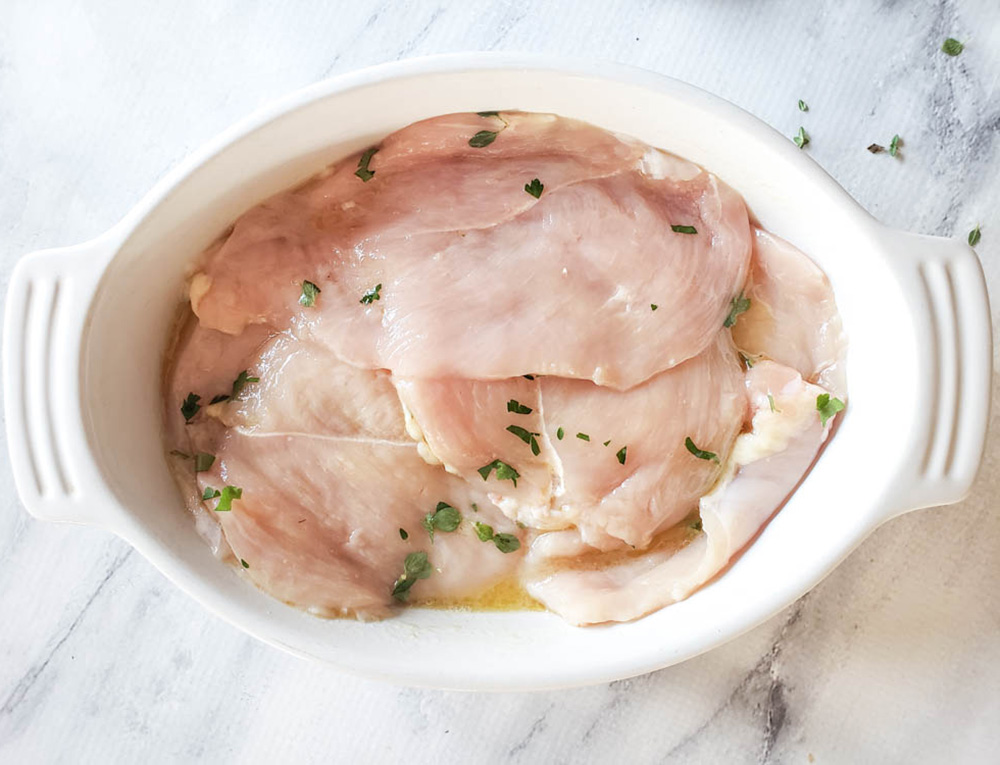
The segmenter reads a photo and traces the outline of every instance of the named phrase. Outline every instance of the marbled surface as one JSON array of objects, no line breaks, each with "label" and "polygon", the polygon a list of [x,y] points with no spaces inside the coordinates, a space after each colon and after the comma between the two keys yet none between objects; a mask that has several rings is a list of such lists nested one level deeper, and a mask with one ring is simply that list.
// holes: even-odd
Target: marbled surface
[{"label": "marbled surface", "polygon": [[[564,692],[482,695],[403,689],[351,677],[283,655],[244,636],[177,591],[124,543],[92,529],[36,523],[19,506],[8,467],[0,469],[0,762],[670,762],[996,762],[1000,745],[1000,440],[994,427],[982,473],[970,498],[960,505],[910,514],[881,528],[811,594],[742,638],[681,666],[614,684]],[[0,222],[3,281],[21,253],[93,237],[116,222],[163,173],[193,148],[252,109],[293,89],[367,64],[428,53],[478,49],[524,50],[615,59],[677,76],[729,98],[791,136],[803,124],[813,139],[807,151],[875,215],[900,229],[962,237],[978,222],[984,229],[979,249],[995,300],[1000,299],[1000,13],[994,0],[697,1],[379,2],[375,0],[112,2],[5,0],[0,5]],[[901,160],[864,151],[871,142],[887,143],[895,132],[904,140]],[[939,52],[949,34],[968,43],[958,59]]]}]

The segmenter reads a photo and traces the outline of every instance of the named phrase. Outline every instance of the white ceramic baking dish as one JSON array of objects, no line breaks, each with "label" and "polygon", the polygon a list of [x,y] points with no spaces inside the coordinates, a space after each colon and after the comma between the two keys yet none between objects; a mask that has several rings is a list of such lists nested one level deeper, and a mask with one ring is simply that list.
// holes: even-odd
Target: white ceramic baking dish
[{"label": "white ceramic baking dish", "polygon": [[[714,647],[763,621],[813,587],[880,523],[907,510],[957,501],[970,489],[984,446],[991,378],[991,345],[988,300],[980,265],[972,250],[960,242],[890,231],[876,222],[789,139],[727,102],[673,79],[631,68],[518,56],[476,54],[427,58],[380,66],[317,84],[260,111],[214,140],[156,186],[119,225],[93,242],[25,256],[14,270],[7,299],[3,349],[6,426],[16,484],[26,508],[38,518],[95,525],[121,536],[175,583],[220,616],[270,644],[362,674],[414,685],[467,689],[521,689],[569,686],[617,679],[671,665]],[[833,441],[792,498],[729,571],[687,600],[632,623],[579,629],[548,613],[481,613],[412,609],[381,623],[320,620],[270,599],[212,556],[177,494],[162,449],[160,379],[165,344],[191,260],[245,209],[413,121],[443,113],[504,108],[554,112],[628,134],[704,165],[741,193],[762,224],[815,258],[832,280],[850,343],[847,363],[850,403]]]}]

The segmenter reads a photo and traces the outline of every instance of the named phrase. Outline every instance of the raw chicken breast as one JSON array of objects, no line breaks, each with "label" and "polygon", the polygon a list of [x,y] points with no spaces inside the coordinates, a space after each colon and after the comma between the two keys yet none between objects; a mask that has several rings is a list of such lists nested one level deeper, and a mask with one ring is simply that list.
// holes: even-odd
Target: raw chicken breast
[{"label": "raw chicken breast", "polygon": [[[254,436],[234,430],[227,435],[212,470],[198,475],[200,489],[236,486],[243,490],[230,512],[216,512],[235,557],[247,563],[247,576],[278,599],[323,615],[385,616],[394,601],[392,591],[408,553],[425,551],[434,570],[428,579],[416,582],[409,597],[412,602],[433,598],[458,598],[474,595],[512,574],[521,552],[504,554],[492,544],[481,542],[471,526],[474,519],[490,523],[497,532],[518,533],[518,528],[490,508],[483,493],[442,470],[428,466],[417,454],[416,445],[305,436]],[[456,532],[436,532],[432,543],[420,520],[443,501],[460,511],[464,519]],[[408,532],[408,540],[401,539],[400,528]],[[219,500],[209,499],[207,505],[214,506]],[[471,511],[474,501],[481,511]]]},{"label": "raw chicken breast", "polygon": [[[518,482],[496,480],[496,473],[487,473],[490,498],[510,517],[537,529],[579,528],[586,543],[603,549],[646,546],[655,534],[684,518],[719,476],[718,463],[694,457],[684,445],[689,436],[700,448],[713,451],[725,458],[744,420],[746,406],[742,370],[727,331],[716,331],[714,343],[700,355],[627,391],[618,391],[586,381],[544,377],[532,381],[521,378],[493,382],[466,380],[396,380],[398,392],[428,450],[449,469],[474,484],[481,480],[478,470],[498,458],[519,473]],[[533,436],[539,454],[534,451],[524,437]],[[518,427],[521,437],[507,430]]]},{"label": "raw chicken breast", "polygon": [[525,576],[529,593],[547,607],[577,625],[631,620],[685,598],[720,571],[754,536],[786,499],[814,460],[833,423],[832,419],[823,427],[817,408],[817,397],[825,390],[803,381],[794,370],[763,360],[748,373],[748,392],[754,412],[752,431],[738,436],[723,478],[715,489],[700,501],[700,522],[676,528],[657,541],[650,552],[605,556],[590,554],[583,542],[562,531],[552,542],[543,533],[533,543]]},{"label": "raw chicken breast", "polygon": [[795,369],[807,380],[821,384],[836,396],[846,393],[843,359],[846,347],[846,340],[830,283],[827,277],[808,257],[788,243],[763,230],[755,228],[752,266],[746,292],[751,301],[750,307],[733,327],[733,337],[739,349],[752,356],[763,356]]},{"label": "raw chicken breast", "polygon": [[[567,119],[504,113],[508,125],[487,148],[470,148],[468,116],[440,118],[410,126],[385,141],[392,150],[373,155],[375,174],[366,184],[353,175],[353,160],[333,170],[328,178],[272,199],[238,221],[231,236],[192,280],[192,305],[203,325],[236,333],[249,323],[286,323],[292,315],[341,358],[356,366],[389,369],[405,378],[461,377],[495,380],[534,372],[588,380],[623,390],[702,352],[723,322],[749,268],[750,232],[743,200],[713,176],[690,163],[653,152]],[[323,290],[312,308],[298,307],[298,287],[307,278]],[[522,188],[536,177],[545,186],[537,198]],[[441,139],[447,128],[457,130],[459,139]],[[593,154],[580,153],[579,145],[593,145]]]}]

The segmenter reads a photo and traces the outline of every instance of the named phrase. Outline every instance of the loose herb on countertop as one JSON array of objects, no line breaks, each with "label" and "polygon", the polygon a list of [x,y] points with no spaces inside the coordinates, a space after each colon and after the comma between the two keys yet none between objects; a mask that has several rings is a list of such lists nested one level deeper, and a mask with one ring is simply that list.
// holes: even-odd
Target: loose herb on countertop
[{"label": "loose herb on countertop", "polygon": [[794,143],[801,149],[810,143],[810,139],[803,126],[800,126],[798,133],[793,138]]},{"label": "loose herb on countertop", "polygon": [[969,232],[968,237],[968,242],[970,246],[974,247],[980,242],[981,238],[981,229],[978,223],[977,226]]},{"label": "loose herb on countertop", "polygon": [[956,39],[950,37],[945,39],[940,49],[949,56],[958,56],[964,49],[964,44]]},{"label": "loose herb on countertop", "polygon": [[889,148],[889,152],[890,156],[895,157],[898,155],[899,148],[902,144],[902,140],[898,134],[895,134],[890,142]]},{"label": "loose herb on countertop", "polygon": [[800,99],[798,101],[798,107],[799,111],[804,112],[808,112],[809,110],[808,104],[804,100]]}]

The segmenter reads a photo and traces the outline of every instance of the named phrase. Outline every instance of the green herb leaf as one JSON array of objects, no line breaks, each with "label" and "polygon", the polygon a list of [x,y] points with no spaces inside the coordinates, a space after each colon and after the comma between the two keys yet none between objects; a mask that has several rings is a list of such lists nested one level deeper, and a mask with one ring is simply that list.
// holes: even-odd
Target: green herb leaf
[{"label": "green herb leaf", "polygon": [[226,401],[230,399],[230,395],[226,394],[219,394],[211,398],[210,405],[212,405]]},{"label": "green herb leaf", "polygon": [[484,111],[482,112],[477,112],[478,116],[486,118],[491,117],[499,117],[499,111]]},{"label": "green herb leaf", "polygon": [[242,489],[238,487],[228,485],[223,488],[218,504],[214,508],[216,512],[228,512],[232,510],[232,502],[237,499],[241,499],[242,495]]},{"label": "green herb leaf", "polygon": [[496,480],[511,480],[516,488],[517,480],[520,476],[518,472],[510,465],[498,459],[495,460],[480,468],[477,471],[482,477],[485,482],[488,479],[491,472],[495,471]]},{"label": "green herb leaf", "polygon": [[544,188],[544,186],[537,177],[524,186],[524,190],[529,194],[537,199],[539,198]]},{"label": "green herb leaf", "polygon": [[421,522],[423,526],[428,533],[432,542],[433,540],[435,531],[450,532],[454,532],[459,526],[461,522],[461,515],[459,511],[445,502],[439,502],[434,511],[427,513]]},{"label": "green herb leaf", "polygon": [[403,573],[394,583],[391,594],[397,600],[405,602],[408,598],[410,590],[418,580],[429,578],[432,570],[426,552],[409,553],[404,560]]},{"label": "green herb leaf", "polygon": [[520,549],[520,541],[515,535],[507,533],[493,535],[493,541],[498,550],[504,553],[510,553]]},{"label": "green herb leaf", "polygon": [[369,165],[374,154],[378,151],[378,147],[371,147],[362,154],[359,160],[357,169],[354,174],[364,182],[368,182],[375,175],[375,171],[369,169]]},{"label": "green herb leaf", "polygon": [[477,503],[474,502],[470,504],[473,511],[478,513],[479,509]]},{"label": "green herb leaf", "polygon": [[697,234],[697,230],[694,226],[686,225],[671,225],[671,229],[673,232],[690,235]]},{"label": "green herb leaf", "polygon": [[751,301],[742,292],[736,297],[732,299],[730,312],[724,322],[724,328],[730,328],[735,324],[738,316],[748,310],[751,305]]},{"label": "green herb leaf", "polygon": [[241,564],[244,569],[249,569],[249,565],[245,560],[241,558],[240,561]]},{"label": "green herb leaf", "polygon": [[249,383],[254,383],[259,382],[259,377],[249,377],[247,370],[242,370],[234,381],[232,387],[232,398],[237,398],[242,389]]},{"label": "green herb leaf", "polygon": [[369,305],[375,301],[380,299],[380,291],[382,287],[381,282],[373,288],[364,293],[359,302],[362,304]]},{"label": "green herb leaf", "polygon": [[611,442],[611,440],[610,439],[603,442],[603,446],[607,447]]},{"label": "green herb leaf", "polygon": [[650,304],[650,305],[652,311],[656,311],[658,309],[658,305],[656,304]]},{"label": "green herb leaf", "polygon": [[474,522],[475,531],[479,539],[484,542],[492,540],[494,536],[493,528],[490,525],[478,522]]},{"label": "green herb leaf", "polygon": [[559,427],[556,432],[557,439],[559,440],[563,440],[565,433],[564,429],[563,427]]},{"label": "green herb leaf", "polygon": [[876,154],[881,153],[885,151],[885,147],[876,143],[873,143],[866,148],[871,153]]},{"label": "green herb leaf", "polygon": [[719,460],[716,453],[700,449],[696,446],[690,437],[685,438],[685,446],[691,454],[700,459],[713,461],[719,464]]},{"label": "green herb leaf", "polygon": [[829,393],[824,393],[817,396],[816,408],[820,415],[821,425],[825,426],[828,420],[836,414],[845,408],[844,403],[837,398],[832,398]]},{"label": "green herb leaf", "polygon": [[889,152],[890,156],[895,157],[897,156],[899,148],[902,143],[901,137],[897,134],[893,136],[890,142],[889,148]]},{"label": "green herb leaf", "polygon": [[620,450],[616,453],[616,457],[620,464],[624,465],[626,463],[627,455],[627,446],[620,448]]},{"label": "green herb leaf", "polygon": [[534,380],[535,378],[535,376],[530,374],[527,374],[523,375],[524,378],[530,380]]},{"label": "green herb leaf", "polygon": [[399,528],[398,530],[400,537],[404,541],[408,539],[409,535],[407,531],[403,528]]},{"label": "green herb leaf", "polygon": [[801,149],[805,147],[810,141],[810,139],[804,128],[800,126],[798,133],[793,138],[794,143]]},{"label": "green herb leaf", "polygon": [[200,396],[190,392],[181,405],[180,410],[186,422],[189,422],[197,413],[201,407],[197,402],[200,400]]},{"label": "green herb leaf", "polygon": [[773,396],[771,393],[768,393],[767,396],[769,404],[770,410],[772,412],[779,412],[776,408]]},{"label": "green herb leaf", "polygon": [[468,144],[474,148],[482,148],[487,146],[494,142],[500,131],[492,131],[484,130],[476,133],[473,137],[469,139]]},{"label": "green herb leaf", "polygon": [[798,109],[802,112],[808,112],[809,110],[808,104],[801,99],[798,99]]},{"label": "green herb leaf", "polygon": [[953,57],[958,56],[964,49],[964,44],[956,39],[950,37],[945,39],[942,45],[941,50],[948,55]]},{"label": "green herb leaf", "polygon": [[589,435],[585,433],[579,432],[576,434],[576,438],[580,439],[581,440],[589,442],[591,440]]},{"label": "green herb leaf", "polygon": [[754,360],[749,356],[739,351],[739,355],[748,370],[754,366]]},{"label": "green herb leaf", "polygon": [[507,402],[507,411],[518,414],[526,415],[532,413],[533,409],[519,403],[517,400],[512,399]]},{"label": "green herb leaf", "polygon": [[703,528],[703,521],[699,518],[689,524],[689,528],[696,532],[700,532]]},{"label": "green herb leaf", "polygon": [[321,293],[321,289],[317,285],[307,280],[302,282],[300,297],[298,303],[305,307],[312,307],[315,305],[316,297]]},{"label": "green herb leaf", "polygon": [[216,498],[220,497],[221,493],[219,490],[212,488],[214,487],[207,486],[204,490],[202,497],[202,500],[205,501]]},{"label": "green herb leaf", "polygon": [[968,233],[968,241],[969,245],[974,247],[980,242],[981,238],[981,230],[980,225],[976,224],[978,225]]},{"label": "green herb leaf", "polygon": [[510,425],[505,429],[529,445],[533,454],[537,456],[540,452],[540,448],[536,439],[540,434],[526,430],[525,428],[515,425]]},{"label": "green herb leaf", "polygon": [[197,453],[195,456],[195,472],[205,472],[210,469],[215,460],[215,456],[207,453]]}]

